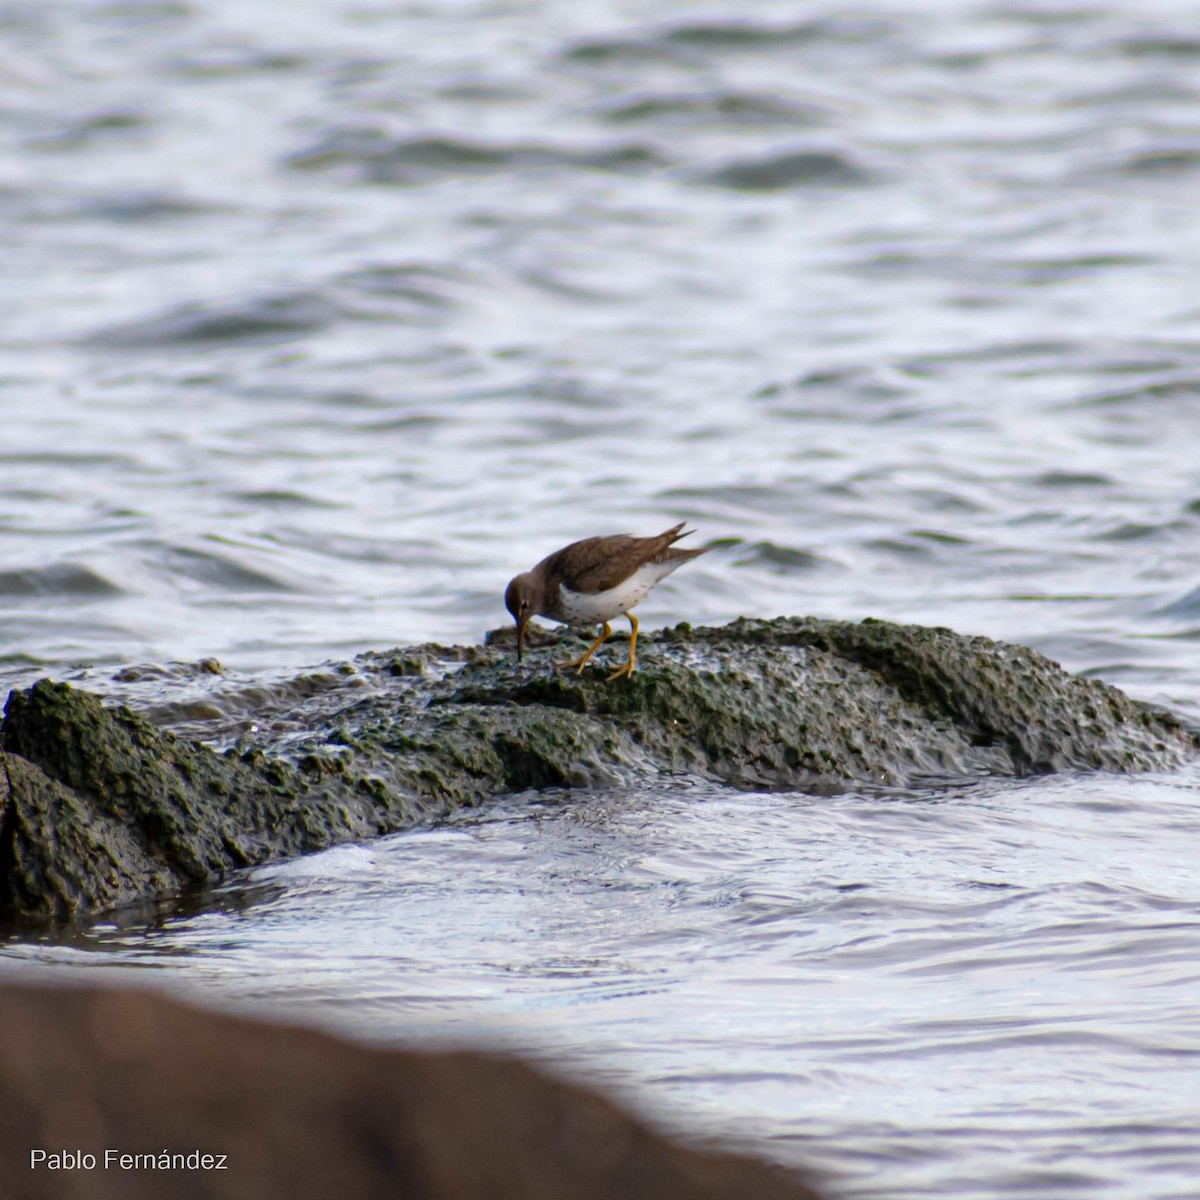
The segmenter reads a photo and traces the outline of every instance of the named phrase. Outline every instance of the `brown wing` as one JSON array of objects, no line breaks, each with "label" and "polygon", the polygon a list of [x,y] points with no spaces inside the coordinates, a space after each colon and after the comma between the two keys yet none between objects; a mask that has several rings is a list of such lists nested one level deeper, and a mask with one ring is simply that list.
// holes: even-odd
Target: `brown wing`
[{"label": "brown wing", "polygon": [[556,572],[565,585],[573,591],[600,592],[618,586],[642,564],[676,558],[691,558],[703,553],[705,549],[689,550],[671,549],[673,543],[685,535],[683,522],[655,537],[641,538],[625,535],[616,535],[588,538],[569,545],[545,560],[546,567]]}]

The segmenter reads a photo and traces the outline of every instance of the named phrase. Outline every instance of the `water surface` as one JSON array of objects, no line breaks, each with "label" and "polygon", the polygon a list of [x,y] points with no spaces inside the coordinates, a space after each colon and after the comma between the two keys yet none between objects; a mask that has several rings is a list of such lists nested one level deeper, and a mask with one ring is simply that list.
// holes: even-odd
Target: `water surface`
[{"label": "water surface", "polygon": [[[210,668],[183,665],[216,658],[235,687],[399,643],[470,641],[503,619],[503,582],[559,544],[594,532],[653,532],[685,518],[723,548],[670,577],[640,610],[647,624],[794,613],[920,621],[1021,641],[1200,721],[1200,235],[1200,48],[1191,4],[1138,5],[716,3],[364,2],[229,0],[9,3],[0,6],[0,295],[0,682],[13,687],[46,673],[203,717]],[[1087,777],[876,795],[748,796],[683,784],[638,793],[526,797],[456,822],[254,874],[212,912],[3,949],[8,971],[100,972],[385,1039],[426,1035],[531,1048],[692,1132],[736,1134],[775,1157],[817,1161],[864,1194],[1166,1198],[1195,1195],[1198,912],[1195,773],[1139,779]]]}]

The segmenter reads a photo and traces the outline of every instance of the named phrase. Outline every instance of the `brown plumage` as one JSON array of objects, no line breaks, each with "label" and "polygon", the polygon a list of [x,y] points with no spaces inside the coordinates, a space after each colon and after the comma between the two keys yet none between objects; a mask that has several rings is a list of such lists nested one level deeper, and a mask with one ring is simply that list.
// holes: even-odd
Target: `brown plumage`
[{"label": "brown plumage", "polygon": [[707,548],[679,549],[673,544],[688,534],[682,522],[658,536],[641,538],[624,535],[594,537],[575,542],[549,555],[529,571],[516,576],[507,586],[505,602],[517,625],[518,659],[523,655],[524,632],[530,618],[537,615],[571,625],[603,625],[600,636],[580,659],[558,665],[581,670],[611,631],[608,622],[618,615],[627,615],[631,624],[630,659],[611,675],[633,674],[638,624],[630,610],[644,599],[654,586],[684,562],[706,552]]}]

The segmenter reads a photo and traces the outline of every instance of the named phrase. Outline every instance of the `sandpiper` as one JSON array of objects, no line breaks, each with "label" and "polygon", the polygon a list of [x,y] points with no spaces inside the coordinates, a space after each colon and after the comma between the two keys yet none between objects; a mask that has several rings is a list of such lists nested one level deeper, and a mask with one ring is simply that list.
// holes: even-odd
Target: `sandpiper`
[{"label": "sandpiper", "polygon": [[577,541],[549,555],[529,571],[512,578],[506,590],[505,602],[516,623],[518,661],[523,655],[525,628],[534,614],[571,626],[603,626],[600,634],[582,657],[555,665],[563,669],[575,667],[578,675],[611,632],[609,621],[623,614],[629,618],[631,630],[628,660],[609,675],[609,680],[634,673],[639,624],[630,610],[642,601],[659,582],[683,563],[706,552],[707,548],[678,549],[672,544],[688,534],[682,521],[658,536],[641,538],[623,535],[593,537]]}]

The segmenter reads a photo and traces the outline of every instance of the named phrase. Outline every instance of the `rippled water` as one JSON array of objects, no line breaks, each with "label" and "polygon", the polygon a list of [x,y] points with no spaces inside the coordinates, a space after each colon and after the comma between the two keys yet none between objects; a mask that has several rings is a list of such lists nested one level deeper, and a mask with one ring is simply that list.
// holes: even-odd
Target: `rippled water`
[{"label": "rippled water", "polygon": [[[596,531],[652,532],[685,517],[723,547],[666,581],[640,611],[648,623],[790,612],[916,620],[1023,641],[1200,721],[1200,44],[1193,5],[716,3],[332,3],[249,0],[0,3],[0,289],[0,677],[13,685],[47,672],[111,689],[117,667],[213,657],[249,679],[400,642],[472,640],[503,618],[502,583],[558,544]],[[815,1158],[872,1195],[1193,1196],[1200,1165],[1195,1113],[1200,890],[1195,775],[1138,780],[1070,779],[919,793],[810,799],[688,791],[565,797],[260,873],[229,909],[72,945],[8,947],[11,961],[101,966],[388,1037],[418,1030],[535,1045],[696,1128],[740,1132],[772,1154]]]},{"label": "rippled water", "polygon": [[371,1038],[477,1040],[535,1054],[610,1088],[689,1134],[735,1135],[778,1158],[822,1167],[845,1196],[1193,1196],[1200,1160],[1200,907],[1196,903],[1197,771],[1180,776],[989,783],[914,793],[830,796],[732,794],[707,788],[521,798],[438,828],[329,852],[254,873],[253,882],[225,890],[220,911],[170,918],[148,932],[107,928],[69,943],[8,947],[6,958],[110,980],[169,983],[197,997],[335,1025]]}]

